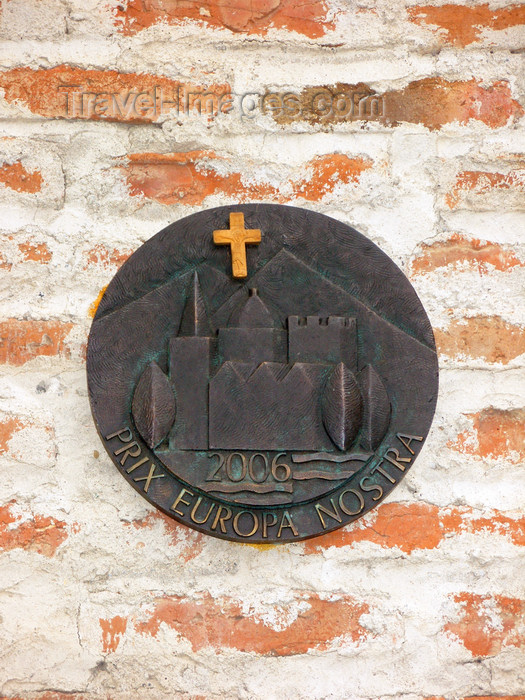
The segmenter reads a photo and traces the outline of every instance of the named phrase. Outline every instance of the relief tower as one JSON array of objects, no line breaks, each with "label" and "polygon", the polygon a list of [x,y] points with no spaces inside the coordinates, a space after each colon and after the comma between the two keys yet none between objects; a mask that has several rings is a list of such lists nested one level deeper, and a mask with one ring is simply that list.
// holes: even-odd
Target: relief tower
[{"label": "relief tower", "polygon": [[215,344],[200,286],[197,273],[194,273],[188,292],[179,327],[178,335],[170,340],[169,349],[169,367],[170,379],[174,388],[177,407],[177,418],[170,435],[170,449],[208,449],[208,388],[210,376],[210,368]]},{"label": "relief tower", "polygon": [[[356,319],[334,316],[288,316],[286,329],[276,320],[255,289],[249,290],[249,296],[230,315],[227,325],[213,332],[196,272],[189,285],[177,335],[169,343],[169,378],[176,400],[176,418],[169,437],[170,450],[311,450],[327,452],[345,448],[343,438],[338,437],[338,407],[326,409],[326,392],[340,391],[334,373],[342,371],[355,387],[355,412],[359,414],[363,406],[354,375],[357,371]],[[335,411],[334,420],[327,422],[327,413]]]}]

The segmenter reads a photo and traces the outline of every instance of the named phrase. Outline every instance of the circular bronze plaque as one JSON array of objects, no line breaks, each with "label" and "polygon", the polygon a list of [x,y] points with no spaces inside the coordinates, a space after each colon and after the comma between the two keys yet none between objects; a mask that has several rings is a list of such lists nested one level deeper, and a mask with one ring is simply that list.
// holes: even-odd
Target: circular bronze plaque
[{"label": "circular bronze plaque", "polygon": [[130,257],[109,285],[98,308],[89,337],[87,364],[91,407],[102,440],[116,467],[138,492],[159,509],[184,524],[217,537],[245,542],[288,542],[315,536],[350,523],[381,502],[411,467],[430,428],[437,398],[438,366],[431,325],[413,288],[397,266],[376,246],[352,228],[326,216],[297,208],[262,203],[212,209],[189,216],[165,228]]}]

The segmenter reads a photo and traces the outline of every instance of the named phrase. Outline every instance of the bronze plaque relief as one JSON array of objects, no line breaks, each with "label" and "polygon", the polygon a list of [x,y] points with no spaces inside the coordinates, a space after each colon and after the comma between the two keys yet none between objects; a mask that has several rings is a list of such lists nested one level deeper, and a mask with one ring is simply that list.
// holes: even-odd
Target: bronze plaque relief
[{"label": "bronze plaque relief", "polygon": [[438,391],[438,365],[431,325],[418,297],[405,276],[379,248],[352,228],[331,218],[299,208],[264,204],[252,204],[206,210],[173,223],[140,247],[123,266],[108,287],[99,306],[90,333],[87,358],[89,391],[93,414],[102,440],[117,469],[144,498],[174,519],[212,536],[245,542],[288,542],[316,536],[347,524],[379,504],[409,470],[422,447],[432,421]]}]

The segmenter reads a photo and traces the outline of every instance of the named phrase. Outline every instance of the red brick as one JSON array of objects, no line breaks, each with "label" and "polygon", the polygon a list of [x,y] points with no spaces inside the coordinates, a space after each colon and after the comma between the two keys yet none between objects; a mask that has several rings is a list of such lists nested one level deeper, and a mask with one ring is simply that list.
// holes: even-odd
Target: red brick
[{"label": "red brick", "polygon": [[473,455],[483,458],[503,458],[518,462],[525,458],[525,408],[506,410],[489,407],[478,413],[466,415],[472,422],[472,429],[460,433],[455,441],[450,442],[448,446],[465,454]]},{"label": "red brick", "polygon": [[[392,127],[404,122],[423,125],[432,130],[437,130],[447,124],[454,122],[466,124],[471,120],[478,120],[493,128],[500,127],[523,116],[525,110],[512,96],[509,83],[505,81],[497,81],[491,84],[482,84],[474,79],[462,81],[448,81],[442,78],[432,77],[411,82],[406,87],[379,94],[363,83],[308,87],[299,94],[301,115],[300,119],[330,131],[335,124],[362,119],[356,109],[353,116],[324,115],[324,109],[319,109],[321,95],[334,99],[336,95],[342,94],[361,98],[378,95],[382,104],[380,116],[376,116],[377,110],[367,118],[384,125]],[[287,112],[270,112],[271,115],[278,124],[290,124],[300,118]]]},{"label": "red brick", "polygon": [[129,257],[133,251],[131,250],[119,250],[115,248],[111,249],[107,248],[105,245],[99,244],[88,251],[86,255],[86,262],[83,269],[87,269],[93,265],[100,265],[106,268],[114,268],[118,269]]},{"label": "red brick", "polygon": [[[214,84],[205,87],[200,85],[184,84],[164,76],[141,73],[122,73],[112,70],[88,70],[65,65],[47,69],[34,69],[23,67],[0,72],[0,86],[5,92],[5,100],[9,103],[20,102],[34,114],[49,118],[104,119],[109,121],[147,123],[155,121],[161,113],[159,89],[162,93],[164,102],[178,102],[177,91],[180,87],[182,97],[184,90],[195,93],[206,93],[213,94],[217,97],[230,94],[230,86]],[[97,94],[100,101],[98,109],[90,109],[86,102],[85,109],[81,111],[77,106],[78,99],[74,102],[75,110],[73,112],[73,92]],[[157,107],[158,115],[154,113],[153,105],[144,105],[144,110],[135,102],[137,109],[132,109],[134,97],[129,96],[144,92],[153,98],[157,87]],[[70,107],[68,110],[64,86],[75,86],[70,89]],[[121,100],[120,108],[113,98],[114,94]],[[165,103],[163,114],[169,110]],[[210,113],[203,108],[203,113]]]},{"label": "red brick", "polygon": [[440,515],[438,507],[426,504],[409,505],[400,503],[381,504],[367,520],[305,542],[305,553],[318,553],[331,546],[339,547],[353,544],[360,541],[366,541],[390,548],[398,548],[408,554],[417,549],[433,549],[439,545],[448,530],[458,528],[462,520],[458,514]]},{"label": "red brick", "polygon": [[19,160],[12,164],[5,164],[0,167],[0,182],[15,191],[29,193],[33,194],[41,191],[43,180],[41,173],[38,170],[28,171]]},{"label": "red brick", "polygon": [[[56,454],[55,435],[53,427],[48,424],[38,422],[26,416],[19,416],[7,414],[0,414],[0,455],[5,454],[14,460],[27,463],[33,461],[36,451],[31,447],[31,443],[38,443],[38,454],[42,463],[52,463]],[[31,440],[11,443],[11,440],[21,431],[33,431]],[[28,432],[24,437],[28,438]]]},{"label": "red brick", "polygon": [[459,528],[459,532],[484,533],[507,537],[514,545],[521,546],[525,546],[525,517],[511,517],[502,513],[494,512],[490,516],[484,517],[470,517],[464,520]]},{"label": "red brick", "polygon": [[8,452],[8,446],[9,442],[15,433],[24,428],[29,426],[30,424],[29,420],[13,416],[3,416],[0,420],[0,454],[4,454]]},{"label": "red brick", "polygon": [[508,323],[498,316],[477,316],[461,320],[455,320],[444,330],[434,328],[434,333],[438,350],[441,355],[456,358],[463,358],[482,359],[488,362],[506,364],[525,352],[525,329],[519,326]]},{"label": "red brick", "polygon": [[46,243],[38,243],[29,241],[18,244],[18,249],[22,256],[22,261],[33,261],[41,263],[47,263],[52,259],[52,255]]},{"label": "red brick", "polygon": [[521,117],[525,112],[522,106],[512,98],[509,84],[503,80],[484,87],[475,80],[451,82],[440,78],[427,78],[410,83],[406,88],[385,93],[385,111],[387,121],[391,124],[405,122],[422,124],[432,130],[440,129],[443,125],[456,121],[465,125],[470,119],[478,120],[493,128],[504,126],[510,119]]},{"label": "red brick", "polygon": [[385,548],[396,548],[407,554],[420,550],[436,549],[447,537],[464,533],[478,534],[482,533],[508,537],[513,544],[525,547],[525,517],[513,517],[494,510],[484,517],[478,517],[476,512],[466,508],[440,508],[434,505],[423,503],[406,504],[402,503],[384,503],[367,516],[356,523],[304,542],[304,554],[314,554],[321,553],[330,547],[350,546],[361,541],[373,543]]},{"label": "red brick", "polygon": [[334,600],[324,600],[312,593],[303,595],[300,600],[307,603],[307,609],[301,611],[295,619],[283,629],[274,629],[252,614],[243,612],[242,605],[230,598],[215,599],[207,592],[196,598],[174,596],[157,599],[154,603],[154,608],[145,621],[135,622],[135,628],[141,633],[157,637],[162,623],[175,630],[190,642],[194,651],[209,647],[218,651],[227,648],[249,653],[272,656],[287,656],[306,653],[310,650],[327,650],[338,637],[345,637],[356,644],[364,640],[368,634],[360,621],[361,616],[369,612],[369,606],[347,596]]},{"label": "red brick", "polygon": [[5,506],[0,506],[0,551],[9,551],[15,549],[25,549],[48,557],[52,557],[60,545],[67,539],[68,535],[66,523],[51,517],[47,517],[40,515],[32,515],[30,519],[22,521],[21,517],[13,515],[13,501]]},{"label": "red brick", "polygon": [[119,644],[122,637],[126,631],[127,623],[127,618],[116,616],[110,619],[99,618],[99,622],[102,632],[103,653],[115,652]]},{"label": "red brick", "polygon": [[8,258],[0,252],[0,268],[10,270],[14,264],[26,262],[37,262],[43,264],[47,264],[52,258],[52,254],[46,242],[36,240],[32,237],[17,243],[19,236],[10,235],[5,238],[5,249],[9,249]]},{"label": "red brick", "polygon": [[39,356],[60,356],[68,357],[70,352],[66,340],[69,333],[73,327],[73,323],[57,321],[41,321],[10,319],[0,323],[0,364],[4,363],[19,366]]},{"label": "red brick", "polygon": [[500,595],[484,595],[468,592],[462,592],[453,596],[454,602],[458,604],[460,611],[458,620],[446,624],[444,629],[463,644],[475,657],[485,657],[497,654],[505,647],[512,647],[523,648],[525,644],[525,601]]},{"label": "red brick", "polygon": [[497,172],[475,171],[463,171],[456,176],[456,182],[453,188],[445,197],[446,203],[451,209],[457,207],[465,193],[470,193],[476,195],[483,195],[496,190],[511,190],[525,194],[525,170],[513,170],[506,174]]},{"label": "red brick", "polygon": [[134,34],[146,28],[162,22],[175,25],[190,21],[209,27],[227,28],[234,32],[265,36],[270,29],[284,29],[297,32],[311,38],[319,38],[334,27],[334,23],[327,18],[329,4],[323,0],[308,0],[304,3],[297,0],[259,0],[255,3],[248,0],[238,0],[234,3],[220,0],[188,0],[182,3],[177,0],[130,0],[125,7],[116,11],[116,26],[126,34]]},{"label": "red brick", "polygon": [[[164,154],[140,153],[129,155],[127,164],[122,166],[132,195],[141,195],[167,205],[177,203],[200,205],[208,196],[218,193],[244,201],[259,199],[282,203],[301,198],[311,201],[318,201],[333,191],[337,185],[357,182],[362,172],[372,167],[373,163],[370,159],[339,154],[328,154],[316,157],[301,168],[302,173],[306,171],[308,175],[286,180],[279,187],[263,182],[246,182],[239,171],[222,176],[211,164],[220,158],[214,153],[207,151],[191,151],[193,152]],[[281,192],[285,186],[292,192],[287,197]]]},{"label": "red brick", "polygon": [[439,6],[415,6],[408,9],[408,15],[410,20],[420,25],[430,25],[438,28],[438,32],[444,43],[463,47],[479,40],[485,29],[497,31],[525,24],[525,5],[513,5],[503,8],[497,8],[491,9],[488,4],[469,6],[454,4],[446,4]]},{"label": "red brick", "polygon": [[364,171],[372,167],[373,161],[368,158],[358,157],[352,158],[347,155],[334,153],[326,155],[318,156],[305,166],[312,174],[296,182],[292,182],[293,196],[297,198],[302,198],[309,201],[319,201],[327,194],[332,192],[338,184],[348,184],[352,182],[357,182]]},{"label": "red brick", "polygon": [[471,269],[476,269],[481,275],[486,274],[493,269],[506,272],[518,266],[523,266],[525,262],[521,260],[510,250],[496,243],[468,238],[456,233],[446,240],[422,245],[418,254],[411,263],[411,270],[413,274],[426,273],[445,267],[461,267],[465,266]]},{"label": "red brick", "polygon": [[221,175],[207,163],[217,157],[213,152],[203,151],[192,151],[184,153],[159,154],[151,153],[137,153],[129,156],[127,165],[123,166],[132,195],[141,195],[167,205],[177,203],[192,205],[199,205],[209,196],[219,192],[226,195],[238,197],[242,200],[259,199],[273,199],[279,195],[275,187],[263,184],[244,184],[240,173],[236,172],[228,175]]}]

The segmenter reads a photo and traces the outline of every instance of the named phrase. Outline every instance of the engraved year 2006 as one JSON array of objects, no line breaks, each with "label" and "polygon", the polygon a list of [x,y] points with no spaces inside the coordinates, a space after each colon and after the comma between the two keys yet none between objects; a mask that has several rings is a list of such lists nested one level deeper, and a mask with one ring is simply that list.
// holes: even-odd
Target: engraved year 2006
[{"label": "engraved year 2006", "polygon": [[254,483],[264,483],[271,477],[278,482],[284,482],[291,478],[291,467],[283,461],[286,456],[285,452],[277,453],[270,461],[265,453],[253,453],[249,457],[241,452],[233,452],[228,454],[210,453],[208,458],[217,458],[218,462],[214,464],[206,480],[206,482],[227,480],[234,483],[243,481],[247,478]]}]

